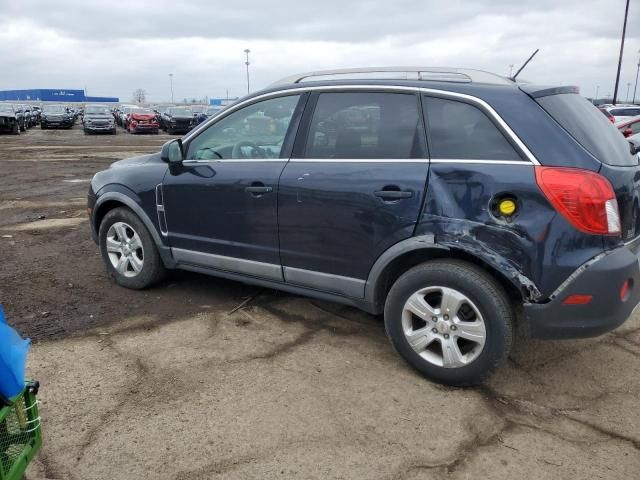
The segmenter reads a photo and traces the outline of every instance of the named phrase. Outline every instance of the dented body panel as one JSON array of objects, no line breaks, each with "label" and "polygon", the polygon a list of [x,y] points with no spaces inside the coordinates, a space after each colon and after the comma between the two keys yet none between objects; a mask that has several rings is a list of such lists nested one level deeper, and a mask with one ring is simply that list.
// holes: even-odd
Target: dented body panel
[{"label": "dented body panel", "polygon": [[[433,233],[436,244],[453,249],[459,249],[478,258],[502,273],[517,287],[526,301],[539,301],[546,298],[570,275],[582,264],[602,252],[603,244],[601,237],[582,234],[569,225],[565,219],[555,211],[543,196],[536,184],[532,165],[490,165],[489,164],[432,164],[424,210],[416,229],[416,234]],[[496,216],[492,209],[492,202],[504,196],[516,198],[518,208],[514,216],[508,219]]]}]

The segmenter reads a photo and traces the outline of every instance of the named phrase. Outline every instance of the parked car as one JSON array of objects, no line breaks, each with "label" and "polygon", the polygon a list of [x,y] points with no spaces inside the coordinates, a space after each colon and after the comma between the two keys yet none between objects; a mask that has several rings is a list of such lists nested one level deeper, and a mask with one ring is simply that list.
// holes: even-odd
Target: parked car
[{"label": "parked car", "polygon": [[614,123],[617,129],[626,137],[630,137],[635,134],[640,133],[640,116],[637,116],[630,119]]},{"label": "parked car", "polygon": [[223,109],[220,107],[207,107],[204,111],[199,113],[196,117],[196,122],[198,125],[204,122],[205,121],[210,117],[218,113]]},{"label": "parked car", "polygon": [[619,105],[613,106],[607,108],[610,114],[614,116],[616,122],[627,120],[632,118],[632,117],[640,115],[640,106],[626,105]]},{"label": "parked car", "polygon": [[85,134],[100,132],[110,133],[115,135],[117,132],[117,128],[110,108],[107,106],[97,104],[93,105],[86,105],[83,116],[83,129]]},{"label": "parked car", "polygon": [[88,197],[92,233],[110,275],[122,286],[137,289],[149,287],[163,277],[167,269],[185,269],[355,306],[373,314],[384,314],[385,329],[395,349],[413,367],[428,378],[450,385],[478,384],[508,357],[516,329],[533,338],[574,338],[600,335],[624,323],[640,300],[640,216],[636,215],[640,190],[638,157],[613,125],[573,87],[541,87],[474,70],[405,69],[415,80],[389,80],[393,69],[351,70],[299,75],[242,99],[185,136],[165,143],[161,152],[117,162],[93,177]]},{"label": "parked car", "polygon": [[163,124],[162,119],[163,114],[170,108],[176,106],[172,104],[159,104],[161,105],[156,105],[154,108],[159,125],[162,130],[166,129]]},{"label": "parked car", "polygon": [[23,132],[28,128],[27,124],[27,120],[25,116],[23,106],[19,104],[13,104],[13,108],[15,113],[18,120],[19,126],[20,131]]},{"label": "parked car", "polygon": [[146,109],[138,109],[131,112],[128,122],[128,131],[133,134],[143,132],[149,132],[157,135],[159,130],[159,125],[156,114],[153,110],[144,108]]},{"label": "parked car", "polygon": [[41,107],[39,106],[33,106],[32,109],[32,115],[35,115],[37,124],[41,123],[40,122],[41,114]]},{"label": "parked car", "polygon": [[116,118],[117,124],[126,129],[126,118],[133,108],[134,109],[139,108],[134,105],[121,105],[118,109],[116,114]]},{"label": "parked car", "polygon": [[611,123],[615,123],[616,120],[614,116],[605,108],[603,108],[599,107],[598,110],[602,113],[608,118]]},{"label": "parked car", "polygon": [[196,123],[192,112],[189,107],[169,107],[163,115],[162,120],[166,131],[170,134],[181,134],[186,133],[194,127]]},{"label": "parked car", "polygon": [[20,135],[20,123],[13,105],[6,103],[0,103],[0,131],[5,132],[16,134]]},{"label": "parked car", "polygon": [[28,105],[22,104],[21,107],[23,112],[25,124],[25,127],[28,129],[32,127],[33,125],[32,111],[30,106]]},{"label": "parked car", "polygon": [[53,127],[57,127],[69,129],[73,128],[74,121],[73,117],[64,105],[56,104],[44,104],[41,116],[41,129],[47,129]]}]

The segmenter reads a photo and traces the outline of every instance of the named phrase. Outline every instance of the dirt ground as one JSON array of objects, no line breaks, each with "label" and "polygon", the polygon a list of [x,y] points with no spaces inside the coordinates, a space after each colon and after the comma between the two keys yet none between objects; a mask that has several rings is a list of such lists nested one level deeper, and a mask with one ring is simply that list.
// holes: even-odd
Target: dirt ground
[{"label": "dirt ground", "polygon": [[529,342],[520,345],[507,365],[484,388],[452,389],[433,384],[413,373],[394,352],[385,337],[381,319],[349,308],[190,273],[177,273],[150,291],[128,291],[113,284],[107,277],[86,220],[85,197],[92,174],[117,159],[157,150],[168,136],[132,136],[121,130],[117,136],[84,136],[78,126],[69,132],[33,129],[19,136],[0,136],[0,299],[12,324],[34,341],[27,371],[41,382],[44,447],[27,474],[28,480],[197,479],[489,479],[640,478],[640,319],[638,314],[616,332],[597,339],[567,342]]}]

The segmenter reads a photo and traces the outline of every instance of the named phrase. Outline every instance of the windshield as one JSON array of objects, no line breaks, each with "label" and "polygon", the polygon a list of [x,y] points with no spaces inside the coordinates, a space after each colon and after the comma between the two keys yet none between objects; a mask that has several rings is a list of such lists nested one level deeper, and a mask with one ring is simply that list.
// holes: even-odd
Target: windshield
[{"label": "windshield", "polygon": [[8,104],[0,104],[0,112],[7,113],[14,113],[14,111],[12,105]]},{"label": "windshield", "polygon": [[66,110],[64,106],[58,105],[49,105],[44,107],[43,111],[46,113],[53,114],[61,114],[66,113]]},{"label": "windshield", "polygon": [[138,113],[139,107],[124,107],[122,111],[126,114],[130,114],[130,113],[134,112]]},{"label": "windshield", "polygon": [[596,158],[606,164],[616,166],[628,166],[637,165],[637,158],[632,154],[629,143],[620,133],[617,128],[588,101],[577,93],[566,93],[541,97],[535,99],[574,139]]},{"label": "windshield", "polygon": [[111,114],[111,111],[109,107],[99,106],[87,106],[85,109],[85,114],[88,115],[97,115],[101,114],[106,115]]},{"label": "windshield", "polygon": [[204,112],[206,107],[202,106],[192,106],[191,109],[192,112],[195,113],[200,113]]},{"label": "windshield", "polygon": [[170,111],[171,115],[187,116],[192,115],[192,113],[190,109],[185,107],[180,107],[178,108],[171,108]]},{"label": "windshield", "polygon": [[132,113],[139,114],[155,114],[155,113],[152,109],[146,108],[141,108],[136,110]]}]

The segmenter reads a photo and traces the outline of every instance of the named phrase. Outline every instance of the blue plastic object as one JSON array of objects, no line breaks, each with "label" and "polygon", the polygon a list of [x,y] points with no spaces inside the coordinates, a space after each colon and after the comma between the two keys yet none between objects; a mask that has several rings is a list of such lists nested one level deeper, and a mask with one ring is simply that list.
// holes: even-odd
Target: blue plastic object
[{"label": "blue plastic object", "polygon": [[28,352],[30,344],[30,340],[21,338],[19,334],[11,327],[6,323],[4,312],[0,304],[0,395],[6,399],[9,399],[19,394],[24,389],[26,362]]}]

